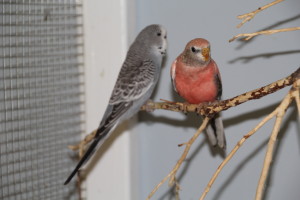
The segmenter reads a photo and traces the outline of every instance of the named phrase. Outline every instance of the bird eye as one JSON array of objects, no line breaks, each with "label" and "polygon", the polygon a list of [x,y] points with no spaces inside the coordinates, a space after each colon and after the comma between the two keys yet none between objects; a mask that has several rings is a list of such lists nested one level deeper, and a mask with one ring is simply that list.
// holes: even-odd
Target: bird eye
[{"label": "bird eye", "polygon": [[158,31],[157,36],[161,36],[161,33],[159,32]]},{"label": "bird eye", "polygon": [[195,53],[196,51],[195,47],[191,47],[191,51]]},{"label": "bird eye", "polygon": [[167,35],[166,36],[165,34],[164,39],[167,39]]}]

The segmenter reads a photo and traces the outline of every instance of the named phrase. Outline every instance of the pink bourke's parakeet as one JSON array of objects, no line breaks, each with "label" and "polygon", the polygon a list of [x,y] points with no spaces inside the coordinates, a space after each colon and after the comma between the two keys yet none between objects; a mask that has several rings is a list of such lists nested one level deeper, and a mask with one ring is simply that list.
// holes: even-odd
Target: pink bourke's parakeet
[{"label": "pink bourke's parakeet", "polygon": [[[175,91],[189,103],[194,104],[199,104],[205,102],[211,102],[220,99],[222,94],[222,86],[220,74],[217,65],[210,55],[210,45],[208,41],[199,37],[188,42],[184,50],[177,58],[173,63],[171,69],[171,75],[172,81]],[[211,119],[209,124],[206,129],[210,143],[215,146],[217,145],[224,150],[226,147],[226,142],[222,120],[219,114],[217,114]]]}]

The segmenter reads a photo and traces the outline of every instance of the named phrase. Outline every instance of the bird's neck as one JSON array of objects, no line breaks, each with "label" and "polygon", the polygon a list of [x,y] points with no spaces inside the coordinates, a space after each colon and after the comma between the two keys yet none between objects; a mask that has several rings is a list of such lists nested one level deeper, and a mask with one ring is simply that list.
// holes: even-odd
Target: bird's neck
[{"label": "bird's neck", "polygon": [[209,59],[209,60],[205,62],[201,62],[197,59],[190,57],[192,56],[187,56],[184,54],[182,54],[181,57],[182,62],[186,65],[192,67],[206,67],[211,61],[211,59]]}]

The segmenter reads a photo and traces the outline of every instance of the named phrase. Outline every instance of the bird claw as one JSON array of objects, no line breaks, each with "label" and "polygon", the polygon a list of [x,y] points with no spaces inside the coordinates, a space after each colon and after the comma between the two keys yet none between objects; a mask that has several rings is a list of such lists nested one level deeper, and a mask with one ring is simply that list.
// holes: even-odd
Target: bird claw
[{"label": "bird claw", "polygon": [[198,116],[202,114],[200,114],[202,106],[197,106],[196,111],[196,115]]},{"label": "bird claw", "polygon": [[189,103],[185,102],[184,101],[181,105],[181,108],[180,108],[183,112],[186,116],[188,112],[188,110],[187,112]]},{"label": "bird claw", "polygon": [[69,145],[68,148],[74,151],[78,150],[79,159],[80,157],[81,159],[85,150],[85,148],[87,144],[83,139],[82,141],[81,141],[76,145]]},{"label": "bird claw", "polygon": [[197,106],[196,110],[196,114],[199,115],[201,115],[201,111],[204,111],[202,110],[209,106],[213,105],[216,101],[211,101],[213,102],[203,102]]},{"label": "bird claw", "polygon": [[97,132],[97,129],[95,130],[89,134],[85,136],[86,137],[82,140],[76,145],[69,145],[68,148],[74,151],[78,150],[79,158],[83,158],[82,157],[85,151],[87,145],[94,139]]},{"label": "bird claw", "polygon": [[150,99],[148,100],[147,101],[144,106],[145,106],[145,110],[148,112],[153,112],[155,110],[154,105],[155,107],[155,103]]}]

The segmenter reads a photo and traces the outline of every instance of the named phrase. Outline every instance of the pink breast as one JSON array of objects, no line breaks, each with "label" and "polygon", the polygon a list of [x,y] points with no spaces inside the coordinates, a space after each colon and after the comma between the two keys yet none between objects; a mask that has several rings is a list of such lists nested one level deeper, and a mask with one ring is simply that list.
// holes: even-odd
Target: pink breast
[{"label": "pink breast", "polygon": [[216,100],[217,92],[217,88],[215,83],[214,76],[211,70],[207,70],[203,72],[199,73],[199,71],[195,70],[193,71],[195,72],[181,73],[176,70],[176,78],[175,80],[176,88],[180,96],[184,98],[187,102],[195,104],[198,104],[204,102],[208,102]]}]

